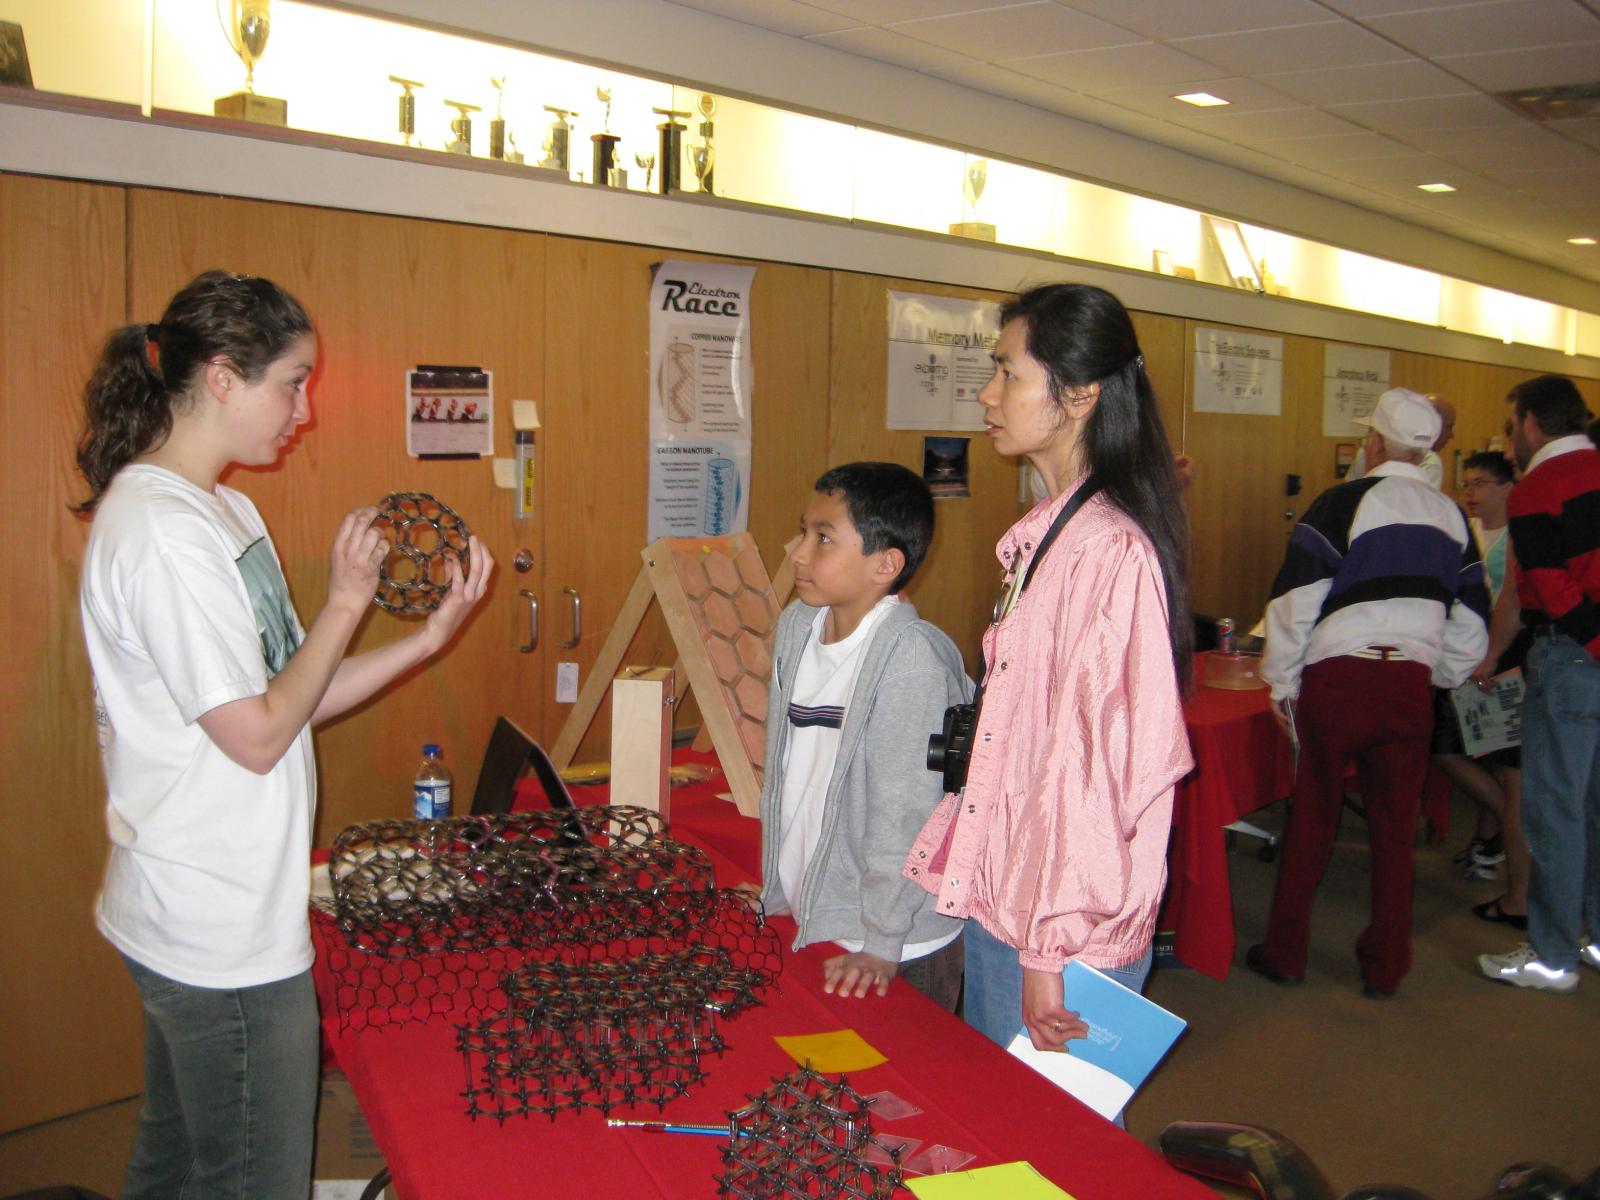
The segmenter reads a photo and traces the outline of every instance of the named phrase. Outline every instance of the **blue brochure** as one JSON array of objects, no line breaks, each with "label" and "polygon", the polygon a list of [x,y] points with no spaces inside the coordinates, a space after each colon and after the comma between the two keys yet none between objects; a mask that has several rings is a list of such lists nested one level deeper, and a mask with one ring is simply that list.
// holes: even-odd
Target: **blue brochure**
[{"label": "blue brochure", "polygon": [[1073,960],[1067,967],[1064,1005],[1090,1025],[1089,1036],[1066,1043],[1068,1053],[1036,1051],[1025,1031],[1008,1048],[1011,1053],[1107,1118],[1114,1118],[1176,1041],[1186,1022],[1093,968]]}]

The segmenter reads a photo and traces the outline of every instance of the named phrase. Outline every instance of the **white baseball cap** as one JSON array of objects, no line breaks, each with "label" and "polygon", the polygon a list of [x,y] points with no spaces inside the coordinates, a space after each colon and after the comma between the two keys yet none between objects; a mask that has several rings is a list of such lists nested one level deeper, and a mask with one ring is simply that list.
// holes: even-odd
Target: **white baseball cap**
[{"label": "white baseball cap", "polygon": [[1392,388],[1382,393],[1368,418],[1355,418],[1353,424],[1373,427],[1384,437],[1399,444],[1424,451],[1432,449],[1442,430],[1442,418],[1426,396],[1406,388]]}]

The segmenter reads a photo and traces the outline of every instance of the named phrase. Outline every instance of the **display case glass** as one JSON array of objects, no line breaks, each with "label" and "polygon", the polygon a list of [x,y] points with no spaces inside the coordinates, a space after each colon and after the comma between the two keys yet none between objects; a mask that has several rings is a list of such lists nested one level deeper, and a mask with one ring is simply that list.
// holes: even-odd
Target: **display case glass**
[{"label": "display case glass", "polygon": [[544,53],[531,48],[300,0],[8,0],[3,17],[24,30],[35,90],[136,107],[153,120],[215,121],[230,133],[275,126],[320,140],[386,146],[385,152],[437,162],[492,163],[529,177],[672,195],[680,200],[745,205],[996,244],[1042,255],[1176,277],[1580,354],[1600,355],[1600,316],[1252,225],[996,156]]}]

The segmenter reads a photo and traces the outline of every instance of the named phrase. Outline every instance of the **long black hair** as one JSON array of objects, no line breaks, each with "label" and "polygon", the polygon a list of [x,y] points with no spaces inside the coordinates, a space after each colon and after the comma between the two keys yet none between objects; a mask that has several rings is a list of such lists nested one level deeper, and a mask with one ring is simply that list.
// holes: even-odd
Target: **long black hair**
[{"label": "long black hair", "polygon": [[117,472],[131,460],[161,445],[171,433],[174,415],[190,405],[193,383],[209,362],[222,357],[249,383],[260,379],[272,362],[284,354],[296,339],[312,330],[310,319],[298,301],[271,280],[214,270],[200,274],[172,298],[158,325],[129,325],[115,330],[108,338],[83,394],[85,423],[75,457],[91,493],[74,511],[92,513]]},{"label": "long black hair", "polygon": [[1148,537],[1160,562],[1167,596],[1170,642],[1179,682],[1186,688],[1192,672],[1194,629],[1188,598],[1188,527],[1170,447],[1131,318],[1119,300],[1109,292],[1091,285],[1057,284],[1030,289],[1002,307],[1001,322],[1022,321],[1027,352],[1048,371],[1051,399],[1060,407],[1065,391],[1098,382],[1100,395],[1086,423],[1080,445],[1086,469],[1100,482],[1103,494],[1131,518]]}]

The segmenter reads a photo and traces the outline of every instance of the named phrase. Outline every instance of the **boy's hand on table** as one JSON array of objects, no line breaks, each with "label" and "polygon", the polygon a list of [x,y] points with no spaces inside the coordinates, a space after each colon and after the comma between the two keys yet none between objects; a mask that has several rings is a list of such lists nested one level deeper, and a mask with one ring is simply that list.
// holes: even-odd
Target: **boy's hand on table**
[{"label": "boy's hand on table", "polygon": [[897,972],[898,964],[864,952],[842,954],[824,962],[824,993],[863,998],[874,985],[879,996],[886,995],[890,982]]},{"label": "boy's hand on table", "polygon": [[759,885],[746,881],[733,884],[729,890],[739,897],[753,911],[762,911],[762,906],[760,901],[761,889]]}]

